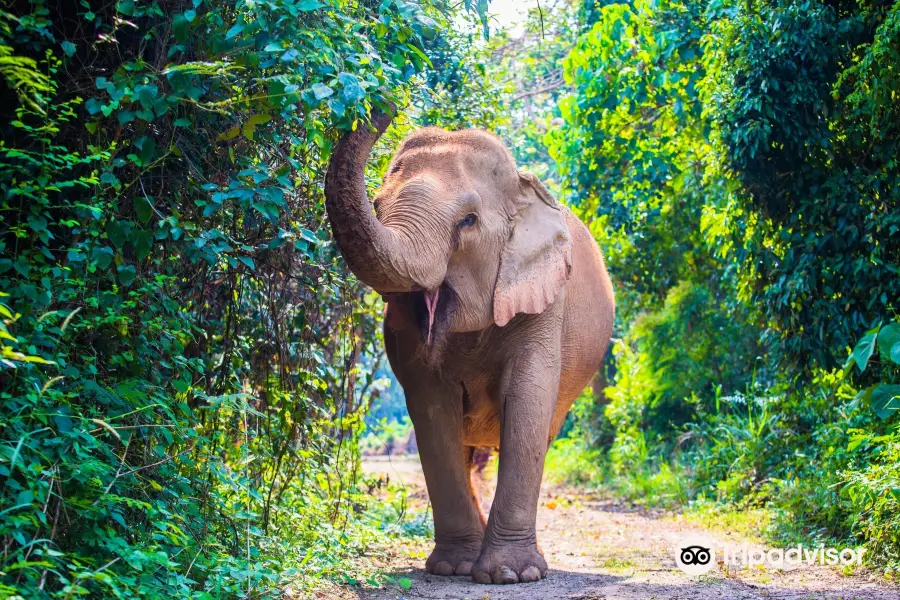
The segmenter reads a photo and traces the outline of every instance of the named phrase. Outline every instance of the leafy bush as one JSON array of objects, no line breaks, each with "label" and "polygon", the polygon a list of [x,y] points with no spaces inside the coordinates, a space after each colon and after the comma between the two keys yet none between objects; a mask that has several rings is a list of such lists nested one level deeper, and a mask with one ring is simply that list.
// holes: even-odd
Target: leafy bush
[{"label": "leafy bush", "polygon": [[454,17],[427,3],[288,0],[219,2],[152,0],[58,2],[30,1],[0,14],[0,68],[3,121],[0,148],[0,288],[3,292],[0,476],[2,485],[0,580],[2,595],[27,598],[84,596],[170,598],[279,597],[285,584],[313,585],[320,577],[354,579],[348,559],[381,532],[382,524],[367,518],[355,468],[360,420],[376,351],[378,303],[346,275],[325,229],[321,185],[331,146],[342,131],[361,125],[370,108],[408,100],[415,78],[429,64],[425,43]]},{"label": "leafy bush", "polygon": [[[846,343],[875,325],[883,316],[897,314],[900,289],[895,267],[900,259],[900,202],[896,156],[899,142],[897,102],[881,102],[900,81],[890,66],[900,50],[899,7],[885,4],[836,5],[780,1],[760,3],[756,8],[734,6],[716,25],[708,45],[716,50],[704,61],[709,73],[705,91],[712,125],[717,129],[725,174],[740,184],[732,206],[731,226],[741,242],[736,246],[734,259],[744,267],[739,275],[753,300],[763,308],[767,321],[766,343],[791,373],[809,374],[818,366],[831,369],[839,364]],[[756,223],[745,215],[763,215]]]},{"label": "leafy bush", "polygon": [[[559,102],[564,125],[546,136],[566,193],[601,244],[616,286],[619,342],[614,345],[607,407],[577,411],[570,439],[560,444],[591,458],[611,489],[652,502],[716,502],[733,507],[764,507],[773,514],[771,535],[807,541],[843,540],[877,547],[870,559],[890,572],[898,568],[895,505],[896,412],[900,405],[897,311],[900,220],[898,77],[895,61],[900,54],[900,9],[891,3],[757,2],[601,2],[583,2],[584,28],[566,60],[565,74],[572,93]],[[588,467],[568,470],[579,480],[590,480]],[[854,347],[843,369],[848,343]]]},{"label": "leafy bush", "polygon": [[546,479],[553,483],[562,483],[575,484],[580,486],[595,487],[605,479],[605,473],[597,467],[602,460],[597,449],[589,447],[579,436],[566,436],[555,441],[548,451],[545,462]]},{"label": "leafy bush", "polygon": [[370,452],[374,454],[385,454],[406,453],[407,449],[406,444],[413,430],[411,421],[408,415],[404,416],[396,420],[383,419],[374,425],[367,425],[366,431],[360,442],[360,449],[364,452]]},{"label": "leafy bush", "polygon": [[880,436],[870,436],[867,442],[875,445],[874,454],[869,462],[858,469],[848,469],[841,474],[847,479],[844,494],[853,513],[865,517],[853,520],[850,526],[854,534],[865,541],[868,552],[873,556],[868,559],[888,566],[888,571],[896,575],[900,570],[900,506],[900,429],[895,427],[890,433]]}]

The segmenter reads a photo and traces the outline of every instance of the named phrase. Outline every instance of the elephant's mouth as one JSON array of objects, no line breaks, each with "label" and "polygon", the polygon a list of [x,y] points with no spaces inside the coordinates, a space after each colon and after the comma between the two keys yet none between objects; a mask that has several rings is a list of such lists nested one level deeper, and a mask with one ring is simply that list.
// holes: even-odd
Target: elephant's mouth
[{"label": "elephant's mouth", "polygon": [[452,288],[445,282],[433,290],[426,290],[415,292],[417,311],[417,318],[426,346],[431,346],[439,341],[443,337],[447,330],[449,322],[449,316],[452,311],[456,296]]},{"label": "elephant's mouth", "polygon": [[434,318],[440,294],[440,287],[439,287],[431,291],[427,290],[422,292],[428,315],[426,344],[430,345],[432,337],[432,330],[434,322]]}]

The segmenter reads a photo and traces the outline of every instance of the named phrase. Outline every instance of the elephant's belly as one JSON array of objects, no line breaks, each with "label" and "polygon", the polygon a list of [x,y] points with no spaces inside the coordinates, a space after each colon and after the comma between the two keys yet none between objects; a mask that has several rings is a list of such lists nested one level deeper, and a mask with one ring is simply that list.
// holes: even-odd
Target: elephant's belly
[{"label": "elephant's belly", "polygon": [[464,402],[463,433],[463,443],[467,446],[492,447],[499,447],[500,441],[500,429],[499,402],[493,400],[485,389],[470,389],[474,386],[467,386],[467,393]]},{"label": "elephant's belly", "polygon": [[[489,384],[482,390],[468,383],[464,397],[463,420],[463,442],[466,446],[499,448],[501,427],[499,410],[500,402],[496,391],[492,393]],[[579,373],[576,381],[561,381],[551,425],[550,440],[554,437],[559,430],[572,403],[589,381],[591,374],[581,378]]]}]

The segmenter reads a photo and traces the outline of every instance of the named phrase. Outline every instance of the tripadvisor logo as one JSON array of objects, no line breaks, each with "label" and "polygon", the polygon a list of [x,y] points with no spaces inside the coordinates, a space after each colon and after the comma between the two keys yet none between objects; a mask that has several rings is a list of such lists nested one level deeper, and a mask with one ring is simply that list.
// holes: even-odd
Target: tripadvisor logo
[{"label": "tripadvisor logo", "polygon": [[715,544],[712,540],[699,536],[685,536],[677,540],[674,553],[676,565],[684,572],[689,575],[694,576],[705,574],[716,566],[716,559]]},{"label": "tripadvisor logo", "polygon": [[721,563],[733,568],[769,567],[774,569],[791,570],[804,566],[825,565],[861,565],[866,549],[864,547],[839,549],[822,547],[807,547],[801,544],[785,549],[776,548],[768,549],[748,544],[725,546],[708,537],[689,535],[677,540],[674,549],[675,564],[685,573],[692,576],[705,574]]}]

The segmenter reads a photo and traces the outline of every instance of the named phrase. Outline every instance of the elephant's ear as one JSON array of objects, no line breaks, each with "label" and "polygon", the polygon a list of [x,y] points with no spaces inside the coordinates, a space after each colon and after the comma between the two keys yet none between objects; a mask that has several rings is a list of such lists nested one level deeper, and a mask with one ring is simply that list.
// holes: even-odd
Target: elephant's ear
[{"label": "elephant's ear", "polygon": [[571,271],[572,247],[570,235],[560,206],[537,178],[531,173],[519,172],[519,196],[516,201],[515,223],[511,236],[501,252],[500,266],[493,299],[493,319],[498,326],[504,326],[518,313],[534,314],[541,313],[552,304],[568,279]]}]

